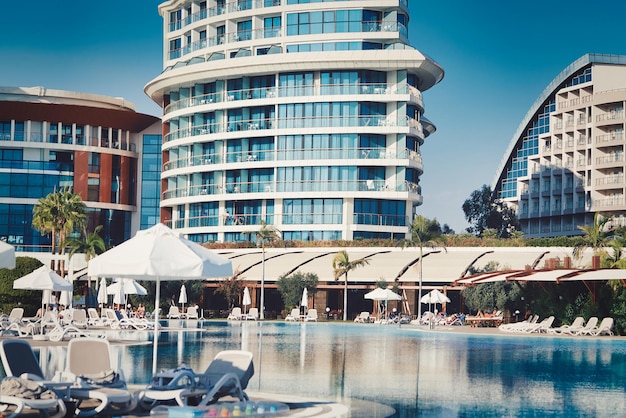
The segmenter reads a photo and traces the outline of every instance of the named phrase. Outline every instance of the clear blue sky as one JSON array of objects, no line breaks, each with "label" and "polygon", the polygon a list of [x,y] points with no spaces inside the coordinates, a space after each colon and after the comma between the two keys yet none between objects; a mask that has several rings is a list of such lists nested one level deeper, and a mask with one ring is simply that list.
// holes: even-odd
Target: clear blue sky
[{"label": "clear blue sky", "polygon": [[[467,226],[461,206],[473,191],[491,182],[513,134],[533,102],[558,73],[585,53],[626,54],[623,19],[626,14],[626,2],[591,3],[587,1],[508,1],[484,0],[477,2],[462,0],[434,1],[409,0],[411,14],[409,26],[410,43],[443,66],[446,74],[442,82],[425,93],[426,117],[436,124],[437,132],[429,138],[423,148],[425,172],[421,182],[424,201],[418,212],[462,232]],[[162,20],[157,11],[158,0],[110,0],[106,1],[62,0],[55,2],[37,0],[33,2],[9,2],[3,5],[3,19],[0,28],[0,48],[4,58],[0,71],[0,86],[36,86],[122,97],[134,103],[139,112],[160,116],[160,110],[143,92],[143,86],[162,71]]]}]

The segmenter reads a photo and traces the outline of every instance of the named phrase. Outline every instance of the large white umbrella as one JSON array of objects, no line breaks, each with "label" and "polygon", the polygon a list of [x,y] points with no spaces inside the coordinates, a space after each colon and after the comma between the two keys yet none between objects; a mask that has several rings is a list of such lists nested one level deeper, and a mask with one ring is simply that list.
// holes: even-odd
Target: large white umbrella
[{"label": "large white umbrella", "polygon": [[[156,280],[155,312],[159,312],[160,287],[160,280],[199,280],[205,278],[230,277],[233,273],[231,261],[194,242],[181,237],[169,228],[162,224],[158,224],[148,229],[137,232],[133,238],[97,256],[90,261],[88,269],[88,276],[107,277],[126,277],[141,280]],[[153,375],[157,369],[158,339],[158,315],[155,315],[154,339],[153,344]]]},{"label": "large white umbrella", "polygon": [[183,284],[181,287],[178,302],[182,305],[182,309],[184,313],[184,306],[186,302],[187,304],[187,293],[185,285]]},{"label": "large white umbrella", "polygon": [[384,301],[384,312],[381,312],[381,320],[386,314],[387,302],[390,300],[402,300],[402,296],[394,292],[390,289],[385,289],[379,287],[365,294],[363,298],[379,301]]},{"label": "large white umbrella", "polygon": [[11,269],[15,268],[15,250],[13,246],[0,240],[0,268],[7,268]]},{"label": "large white umbrella", "polygon": [[[32,272],[14,281],[13,284],[13,289],[34,290],[53,291],[70,291],[73,289],[73,285],[55,272],[45,265],[43,265]],[[43,318],[46,300],[42,299],[42,316]]]},{"label": "large white umbrella", "polygon": [[109,295],[114,295],[118,292],[121,287],[125,296],[126,295],[133,294],[143,296],[147,295],[147,289],[137,282],[136,280],[132,279],[122,278],[124,279],[118,279],[110,285],[106,287],[106,293]]},{"label": "large white umbrella", "polygon": [[251,305],[251,298],[249,290],[247,286],[244,289],[242,304],[244,305],[244,312],[245,314],[246,307],[247,305]]},{"label": "large white umbrella", "polygon": [[[442,304],[452,302],[447,296],[436,289],[434,289],[428,293],[421,297],[420,302],[425,304],[429,304],[429,312],[430,310],[430,305],[440,303]],[[417,318],[420,319],[422,318]]]},{"label": "large white umbrella", "polygon": [[447,297],[447,296],[436,289],[433,289],[432,291],[423,296],[420,300],[420,302],[425,304],[448,303],[452,301]]}]

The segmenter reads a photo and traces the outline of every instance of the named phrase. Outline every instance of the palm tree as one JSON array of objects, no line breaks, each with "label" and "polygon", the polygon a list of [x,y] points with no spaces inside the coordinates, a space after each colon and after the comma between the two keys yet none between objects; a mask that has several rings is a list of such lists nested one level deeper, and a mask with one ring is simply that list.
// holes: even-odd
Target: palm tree
[{"label": "palm tree", "polygon": [[348,253],[344,249],[336,254],[332,261],[332,265],[334,272],[335,281],[336,280],[343,275],[345,275],[344,286],[343,316],[343,320],[347,321],[348,285],[348,273],[352,270],[370,263],[369,260],[363,258],[355,260],[350,260]]},{"label": "palm tree", "polygon": [[610,219],[602,215],[597,211],[594,216],[594,221],[592,225],[578,225],[577,228],[584,232],[584,236],[582,237],[582,241],[574,245],[573,252],[574,258],[581,258],[584,252],[590,247],[593,251],[593,255],[601,255],[601,254],[609,244],[610,238],[608,237],[606,225]]},{"label": "palm tree", "polygon": [[418,310],[418,319],[421,319],[421,303],[423,280],[423,270],[422,266],[423,258],[423,250],[424,246],[435,248],[440,247],[447,251],[442,242],[438,240],[440,233],[434,222],[421,215],[414,216],[413,222],[410,228],[410,238],[405,239],[400,241],[400,245],[404,248],[408,246],[415,247],[419,247],[419,279]]},{"label": "palm tree", "polygon": [[[84,253],[86,264],[88,266],[91,259],[106,251],[106,245],[99,233],[102,229],[102,225],[98,225],[93,232],[89,233],[84,229],[80,237],[68,237],[63,244],[63,246],[69,248],[68,259],[69,261],[77,253]],[[88,287],[91,288],[91,283],[88,278]]]},{"label": "palm tree", "polygon": [[[65,254],[65,246],[63,245],[67,236],[71,234],[75,231],[84,229],[86,221],[86,206],[79,195],[72,192],[70,187],[65,187],[57,191],[55,191],[40,199],[34,207],[32,224],[42,235],[51,234],[52,254],[56,254],[59,248],[61,255]],[[53,263],[53,269],[59,271],[64,270],[64,263],[58,269]]]},{"label": "palm tree", "polygon": [[264,319],[265,298],[264,297],[265,268],[265,244],[268,242],[276,241],[281,239],[281,232],[273,226],[268,224],[263,220],[260,222],[261,226],[258,231],[244,232],[245,233],[253,233],[255,236],[255,240],[258,246],[260,243],[262,250],[262,271],[260,295],[260,309],[259,318]]}]

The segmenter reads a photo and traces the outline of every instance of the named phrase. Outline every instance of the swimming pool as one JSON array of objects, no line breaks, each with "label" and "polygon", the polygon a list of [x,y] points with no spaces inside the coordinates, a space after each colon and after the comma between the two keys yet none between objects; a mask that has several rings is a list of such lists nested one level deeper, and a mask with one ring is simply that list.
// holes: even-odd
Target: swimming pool
[{"label": "swimming pool", "polygon": [[[626,414],[626,341],[613,339],[557,338],[546,336],[491,336],[441,331],[418,331],[412,326],[382,326],[370,324],[251,322],[222,322],[186,323],[173,321],[172,326],[202,324],[202,329],[170,330],[160,333],[158,368],[172,368],[184,363],[198,371],[203,371],[218,351],[229,349],[245,349],[254,353],[255,372],[247,390],[296,394],[332,400],[351,398],[375,401],[394,407],[398,417],[447,417],[620,416]],[[132,383],[144,383],[149,380],[152,364],[152,345],[114,346],[115,353],[128,381]],[[46,368],[59,367],[52,352],[63,347],[50,347]]]}]

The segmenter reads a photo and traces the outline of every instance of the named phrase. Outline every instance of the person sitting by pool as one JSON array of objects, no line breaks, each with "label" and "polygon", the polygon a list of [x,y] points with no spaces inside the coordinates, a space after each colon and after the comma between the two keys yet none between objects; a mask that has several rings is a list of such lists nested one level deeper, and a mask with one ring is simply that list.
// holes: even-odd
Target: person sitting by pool
[{"label": "person sitting by pool", "polygon": [[136,311],[136,316],[139,318],[144,318],[145,316],[145,309],[144,305],[140,303]]}]

